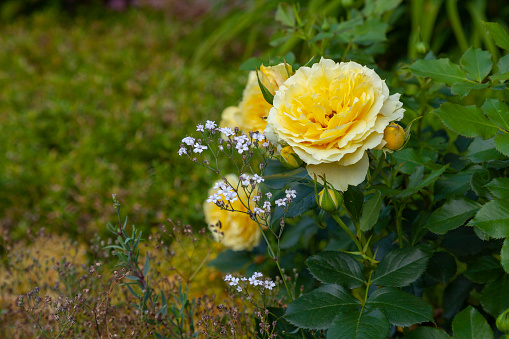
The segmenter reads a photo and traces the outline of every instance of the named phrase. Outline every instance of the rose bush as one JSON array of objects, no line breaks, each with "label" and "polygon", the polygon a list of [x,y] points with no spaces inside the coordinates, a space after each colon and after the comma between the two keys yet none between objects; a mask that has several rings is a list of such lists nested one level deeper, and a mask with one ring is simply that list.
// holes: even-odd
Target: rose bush
[{"label": "rose bush", "polygon": [[349,185],[357,185],[365,179],[369,164],[367,150],[384,146],[384,129],[393,121],[400,120],[403,116],[404,110],[399,100],[400,94],[389,95],[388,87],[373,70],[353,62],[337,63],[332,60],[323,58],[311,67],[302,67],[292,76],[280,86],[274,97],[273,107],[269,112],[265,134],[271,142],[290,145],[298,156],[307,164],[306,168],[310,176],[324,176],[338,190],[345,191]]}]

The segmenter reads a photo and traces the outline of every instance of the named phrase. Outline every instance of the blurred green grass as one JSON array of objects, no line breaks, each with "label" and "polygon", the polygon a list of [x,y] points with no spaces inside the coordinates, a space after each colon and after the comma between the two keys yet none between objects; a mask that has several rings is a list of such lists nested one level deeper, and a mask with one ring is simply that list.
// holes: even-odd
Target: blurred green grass
[{"label": "blurred green grass", "polygon": [[180,142],[185,135],[194,132],[196,123],[205,119],[218,120],[224,107],[237,103],[240,98],[246,74],[237,70],[241,57],[224,62],[216,61],[204,68],[195,62],[191,65],[193,46],[201,42],[187,39],[190,31],[196,40],[199,22],[178,22],[159,12],[147,10],[132,10],[122,13],[108,13],[99,18],[80,16],[65,19],[59,12],[48,10],[0,27],[0,150],[0,227],[16,238],[23,236],[27,229],[41,227],[85,238],[104,228],[105,222],[113,220],[111,194],[116,192],[132,224],[155,226],[169,218],[200,226],[202,222],[201,204],[210,182],[216,178],[177,154]]}]

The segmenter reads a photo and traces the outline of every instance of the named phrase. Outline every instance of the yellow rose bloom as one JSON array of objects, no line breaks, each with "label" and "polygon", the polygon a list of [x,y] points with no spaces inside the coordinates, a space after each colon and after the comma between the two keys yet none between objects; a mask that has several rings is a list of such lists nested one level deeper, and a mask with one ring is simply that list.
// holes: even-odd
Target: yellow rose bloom
[{"label": "yellow rose bloom", "polygon": [[[255,71],[250,71],[247,84],[244,90],[242,99],[238,107],[230,106],[223,111],[222,116],[221,127],[229,127],[231,128],[238,127],[246,133],[250,131],[263,131],[266,126],[266,118],[272,106],[265,100],[259,86],[257,76]],[[262,83],[272,94],[275,94],[279,87],[288,78],[291,71],[291,67],[283,63],[278,65],[267,67],[261,66],[259,75]]]},{"label": "yellow rose bloom", "polygon": [[[257,223],[250,218],[249,214],[224,210],[219,207],[215,204],[211,202],[205,202],[203,206],[206,221],[209,226],[216,241],[220,242],[226,247],[235,251],[246,250],[250,250],[259,244],[261,237],[261,231]],[[241,201],[247,204],[248,199],[243,189],[239,186],[238,193],[238,199],[231,204],[234,209],[240,211],[247,212],[247,208],[243,205]],[[229,183],[235,187],[240,180],[235,174],[229,174],[225,176]],[[216,193],[216,189],[210,188],[209,195]],[[251,195],[257,195],[256,187]]]},{"label": "yellow rose bloom", "polygon": [[307,164],[306,168],[311,177],[325,175],[328,183],[338,190],[345,191],[349,185],[356,185],[364,181],[369,165],[369,159],[366,150],[384,146],[384,129],[392,121],[400,120],[403,116],[404,110],[399,100],[400,94],[389,95],[389,90],[384,81],[372,70],[355,62],[337,63],[332,60],[323,58],[311,67],[302,67],[281,86],[275,95],[273,108],[269,112],[265,136],[273,143],[277,142],[290,145],[298,156]]}]

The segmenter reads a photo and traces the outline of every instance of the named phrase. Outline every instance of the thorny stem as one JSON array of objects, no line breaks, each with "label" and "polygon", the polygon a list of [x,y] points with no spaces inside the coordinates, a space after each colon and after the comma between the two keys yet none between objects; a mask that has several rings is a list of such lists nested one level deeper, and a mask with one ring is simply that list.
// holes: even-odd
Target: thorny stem
[{"label": "thorny stem", "polygon": [[363,252],[363,248],[361,244],[357,238],[353,233],[346,225],[337,214],[334,214],[332,215],[334,219],[343,229],[350,237],[354,242],[361,253]]}]

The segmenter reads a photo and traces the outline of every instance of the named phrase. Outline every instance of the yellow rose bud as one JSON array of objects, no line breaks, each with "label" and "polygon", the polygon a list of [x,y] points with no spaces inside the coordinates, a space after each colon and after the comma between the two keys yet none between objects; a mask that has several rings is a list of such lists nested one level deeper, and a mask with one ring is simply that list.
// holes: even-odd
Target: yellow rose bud
[{"label": "yellow rose bud", "polygon": [[392,150],[397,150],[402,147],[405,141],[405,132],[403,128],[399,125],[397,124],[391,124],[386,127],[384,131],[384,137],[385,143],[386,141],[385,147]]},{"label": "yellow rose bud", "polygon": [[260,68],[260,79],[262,83],[269,91],[273,96],[279,88],[290,76],[292,72],[291,66],[283,63],[276,66],[272,66],[266,67],[262,65]]},{"label": "yellow rose bud", "polygon": [[330,213],[335,213],[340,207],[343,201],[343,197],[336,190],[326,187],[318,194],[318,205],[324,210]]},{"label": "yellow rose bud", "polygon": [[502,332],[506,334],[509,334],[509,309],[507,309],[501,314],[497,317],[496,321],[496,325],[498,329]]},{"label": "yellow rose bud", "polygon": [[291,146],[287,146],[283,148],[282,148],[280,152],[280,160],[283,166],[289,169],[295,169],[301,167],[303,164],[303,162],[295,152]]}]

